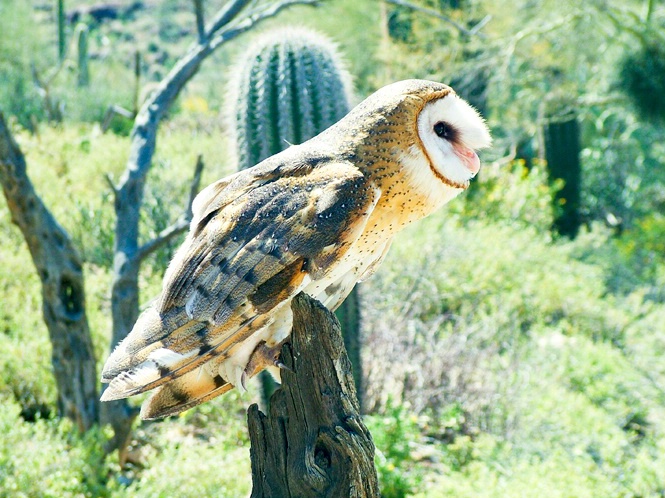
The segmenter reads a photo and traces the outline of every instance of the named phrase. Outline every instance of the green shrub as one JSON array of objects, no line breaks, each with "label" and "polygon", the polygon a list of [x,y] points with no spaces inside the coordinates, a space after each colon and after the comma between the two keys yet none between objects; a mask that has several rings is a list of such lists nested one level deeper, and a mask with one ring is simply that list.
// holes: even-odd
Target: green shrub
[{"label": "green shrub", "polygon": [[[248,402],[235,390],[221,397],[187,411],[179,416],[162,421],[142,423],[136,430],[136,443],[129,448],[137,460],[138,465],[127,469],[121,474],[116,475],[117,482],[125,484],[111,496],[146,498],[175,496],[197,498],[204,496],[240,497],[248,495],[251,484],[249,445],[246,423],[246,406]],[[252,399],[258,396],[252,391]]]},{"label": "green shrub", "polygon": [[484,164],[478,177],[461,197],[449,205],[448,209],[467,218],[506,223],[519,227],[528,227],[545,233],[552,226],[554,214],[551,207],[557,186],[550,187],[543,163],[536,160],[528,169],[523,160],[516,160],[504,165]]},{"label": "green shrub", "polygon": [[112,487],[107,481],[109,471],[115,466],[112,460],[106,460],[103,446],[106,436],[99,431],[93,429],[81,437],[69,421],[56,419],[48,420],[38,420],[33,423],[24,422],[20,417],[20,407],[11,399],[0,395],[0,430],[4,436],[0,440],[0,496],[25,497],[54,497],[63,498],[85,496],[107,497]]},{"label": "green shrub", "polygon": [[[43,62],[42,44],[44,32],[42,26],[35,24],[32,14],[31,4],[20,0],[7,0],[0,3],[0,30],[3,40],[0,47],[0,110],[6,114],[15,117],[22,126],[32,129],[35,123],[44,117],[41,98],[36,90],[30,71],[31,62],[40,67]],[[23,35],[30,32],[30,36]]]},{"label": "green shrub", "polygon": [[7,223],[0,217],[0,229],[3,233],[3,239],[11,244],[3,244],[0,268],[0,293],[2,304],[0,315],[0,397],[14,399],[26,416],[37,416],[55,412],[56,389],[51,366],[51,346],[41,314],[41,292],[39,280],[33,268],[27,248],[21,239],[17,228]]},{"label": "green shrub", "polygon": [[622,90],[628,95],[639,112],[646,120],[663,121],[665,118],[665,50],[662,39],[655,38],[649,40],[641,45],[638,50],[627,52],[620,64],[620,72],[619,79]]},{"label": "green shrub", "polygon": [[417,463],[412,455],[413,448],[422,438],[418,424],[418,418],[410,412],[407,405],[393,404],[389,402],[384,414],[366,417],[364,421],[369,429],[376,448],[375,464],[377,469],[382,497],[389,498],[402,498],[410,495],[417,491],[422,481],[423,470]]}]

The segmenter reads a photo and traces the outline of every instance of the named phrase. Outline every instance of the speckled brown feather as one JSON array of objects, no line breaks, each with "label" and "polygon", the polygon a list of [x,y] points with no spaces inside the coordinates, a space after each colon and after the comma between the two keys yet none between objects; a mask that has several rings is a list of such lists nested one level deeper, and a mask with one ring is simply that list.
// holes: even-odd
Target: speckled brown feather
[{"label": "speckled brown feather", "polygon": [[[363,209],[372,199],[370,195],[359,195],[353,201],[340,195],[349,183],[359,190],[363,178],[352,165],[328,163],[308,172],[308,184],[297,183],[284,172],[247,190],[244,195],[220,204],[224,208],[207,208],[192,222],[192,231],[174,259],[177,264],[180,254],[186,254],[186,263],[167,273],[162,298],[154,309],[143,314],[129,342],[114,352],[104,369],[103,380],[111,382],[104,399],[112,399],[117,395],[133,395],[158,387],[187,373],[214,357],[223,357],[232,347],[269,321],[268,312],[297,291],[306,274],[316,275],[348,248],[345,238],[357,239],[355,220],[365,217]],[[164,347],[177,353],[196,351],[195,355],[169,365],[155,364],[160,377],[136,386],[130,379],[134,369],[148,360],[151,352]],[[297,179],[303,169],[296,167]]]},{"label": "speckled brown feather", "polygon": [[[419,137],[416,117],[427,103],[451,93],[451,88],[437,83],[412,80],[384,88],[365,100],[340,122],[308,142],[294,146],[248,170],[241,171],[208,187],[197,197],[189,235],[177,253],[165,275],[163,292],[156,305],[143,313],[130,335],[111,355],[104,368],[102,380],[110,383],[102,399],[116,399],[159,388],[145,406],[142,415],[151,418],[174,414],[223,393],[232,387],[227,380],[202,366],[218,364],[233,355],[244,340],[273,323],[273,312],[304,288],[329,301],[330,308],[338,305],[358,280],[372,273],[386,254],[391,237],[404,226],[431,213],[438,206],[426,196],[416,194],[399,164],[400,155],[414,146],[425,151]],[[355,260],[371,262],[354,272],[351,280],[330,281],[328,277],[341,263],[353,269]],[[467,187],[442,178],[444,184],[461,189]],[[429,163],[437,178],[441,176]]]}]

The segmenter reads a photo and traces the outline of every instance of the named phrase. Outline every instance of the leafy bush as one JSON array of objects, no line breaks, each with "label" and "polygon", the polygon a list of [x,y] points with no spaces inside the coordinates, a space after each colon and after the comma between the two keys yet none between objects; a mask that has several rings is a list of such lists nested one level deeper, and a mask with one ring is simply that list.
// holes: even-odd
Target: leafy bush
[{"label": "leafy bush", "polygon": [[484,164],[479,176],[472,184],[468,191],[450,205],[448,209],[466,218],[507,223],[517,227],[528,227],[543,232],[549,230],[553,222],[552,199],[557,186],[550,187],[545,169],[539,160],[535,160],[528,169],[524,160],[514,160],[506,164]]},{"label": "leafy bush", "polygon": [[[198,498],[202,496],[247,496],[251,483],[248,434],[246,428],[246,406],[250,401],[235,390],[221,397],[183,413],[179,416],[160,421],[142,423],[136,430],[134,440],[129,448],[131,465],[115,477],[120,486],[113,496],[151,497],[160,496],[166,497],[175,496]],[[254,389],[255,385],[250,383],[251,401],[259,398]]]},{"label": "leafy bush", "polygon": [[379,415],[366,417],[364,421],[371,433],[376,449],[375,462],[380,484],[382,498],[401,498],[411,495],[419,489],[423,478],[424,470],[416,461],[412,453],[416,445],[422,438],[418,422],[418,418],[409,411],[408,404],[395,404],[389,403],[383,415]]},{"label": "leafy bush", "polygon": [[8,217],[0,217],[0,231],[5,242],[2,247],[0,270],[0,291],[2,306],[0,313],[0,397],[12,399],[20,405],[20,411],[27,417],[43,416],[54,412],[55,386],[50,362],[51,348],[46,328],[41,318],[41,300],[39,280],[32,266],[27,249],[22,241],[17,229],[9,224]]},{"label": "leafy bush", "polygon": [[655,212],[661,212],[665,202],[665,174],[661,166],[665,158],[665,147],[661,146],[662,136],[662,129],[639,122],[634,115],[622,108],[612,106],[596,113],[590,113],[584,140],[585,146],[582,152],[583,172],[583,201],[587,219],[602,220],[608,225],[620,229],[631,228],[636,220]]},{"label": "leafy bush", "polygon": [[663,120],[665,116],[665,50],[662,39],[650,39],[642,44],[638,50],[626,54],[620,64],[620,85],[628,95],[642,116],[649,120]]},{"label": "leafy bush", "polygon": [[0,496],[25,497],[39,496],[48,497],[109,496],[109,492],[112,488],[107,481],[108,474],[114,466],[112,460],[106,459],[103,449],[105,435],[99,431],[91,430],[83,436],[78,435],[71,423],[66,420],[39,420],[34,423],[24,422],[20,417],[20,407],[12,400],[3,396],[0,402],[0,430],[3,435],[0,441]]}]

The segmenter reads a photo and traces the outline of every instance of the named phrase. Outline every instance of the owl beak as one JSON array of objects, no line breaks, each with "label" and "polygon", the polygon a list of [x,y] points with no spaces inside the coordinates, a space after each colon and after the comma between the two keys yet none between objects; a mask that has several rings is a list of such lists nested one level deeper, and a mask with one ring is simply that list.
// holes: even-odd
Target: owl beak
[{"label": "owl beak", "polygon": [[455,154],[459,157],[462,162],[472,174],[474,176],[479,172],[480,168],[480,161],[478,156],[475,151],[461,144],[455,144],[453,147]]}]

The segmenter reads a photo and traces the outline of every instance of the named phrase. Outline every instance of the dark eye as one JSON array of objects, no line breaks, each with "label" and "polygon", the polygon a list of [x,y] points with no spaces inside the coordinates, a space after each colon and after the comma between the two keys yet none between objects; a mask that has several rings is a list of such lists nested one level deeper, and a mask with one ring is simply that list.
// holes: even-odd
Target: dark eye
[{"label": "dark eye", "polygon": [[433,128],[434,132],[438,137],[443,138],[447,140],[453,140],[455,136],[456,130],[452,126],[445,122],[441,121],[435,124]]}]

